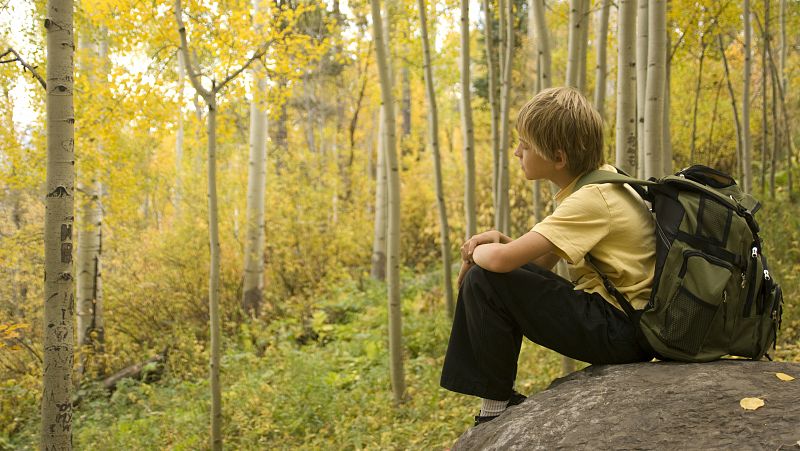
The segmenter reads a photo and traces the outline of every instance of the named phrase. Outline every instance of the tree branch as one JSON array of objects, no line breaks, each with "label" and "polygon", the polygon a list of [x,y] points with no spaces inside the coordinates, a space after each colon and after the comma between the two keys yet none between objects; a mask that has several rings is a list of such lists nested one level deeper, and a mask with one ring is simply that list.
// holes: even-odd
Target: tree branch
[{"label": "tree branch", "polygon": [[[46,89],[46,83],[44,79],[36,72],[36,67],[29,64],[24,61],[24,60],[13,48],[9,47],[7,51],[0,56],[0,64],[7,63],[19,62],[23,66],[24,70],[30,71],[32,75],[36,78],[44,89]],[[4,58],[9,54],[13,55],[13,58],[5,60]]]},{"label": "tree branch", "polygon": [[181,50],[183,53],[187,71],[191,82],[196,91],[206,99],[212,95],[212,93],[204,88],[203,87],[198,75],[195,71],[190,55],[186,34],[186,30],[182,18],[182,11],[181,0],[175,0],[175,16],[181,43]]}]

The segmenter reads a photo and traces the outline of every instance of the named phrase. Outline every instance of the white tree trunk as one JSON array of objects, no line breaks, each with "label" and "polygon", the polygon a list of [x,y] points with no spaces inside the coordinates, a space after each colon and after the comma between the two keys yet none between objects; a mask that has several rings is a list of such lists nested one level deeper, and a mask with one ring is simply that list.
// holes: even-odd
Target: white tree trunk
[{"label": "white tree trunk", "polygon": [[663,173],[663,127],[664,99],[666,71],[666,0],[652,0],[649,5],[648,42],[648,61],[645,114],[645,178],[654,177],[662,177]]},{"label": "white tree trunk", "polygon": [[246,221],[246,240],[244,252],[244,273],[242,305],[244,310],[250,314],[256,316],[260,314],[263,300],[264,276],[265,212],[266,154],[266,145],[267,115],[263,103],[266,92],[266,82],[260,73],[255,70],[251,71],[253,79],[253,97],[250,107],[250,150],[248,170],[248,183]]},{"label": "white tree trunk", "polygon": [[752,59],[751,55],[752,41],[751,34],[752,28],[751,23],[750,0],[744,0],[744,64],[742,122],[743,127],[742,156],[743,190],[749,194],[752,190],[751,151],[750,110],[750,85],[752,74]]},{"label": "white tree trunk", "polygon": [[636,91],[637,139],[638,156],[637,163],[637,175],[640,179],[645,177],[645,132],[646,88],[647,81],[648,43],[648,26],[649,20],[648,15],[648,10],[649,0],[638,0],[638,9],[636,21],[636,81],[637,87]]},{"label": "white tree trunk", "polygon": [[581,22],[582,0],[569,0],[569,22],[568,45],[568,50],[566,76],[565,85],[571,87],[578,87],[579,58],[580,54]]},{"label": "white tree trunk", "polygon": [[673,173],[673,157],[671,135],[671,128],[670,124],[671,118],[670,110],[671,106],[671,62],[670,58],[671,44],[670,35],[667,31],[665,49],[665,75],[664,98],[664,111],[662,117],[663,146],[662,155],[662,171],[665,176]]},{"label": "white tree trunk", "polygon": [[461,125],[463,137],[463,155],[465,163],[465,192],[466,238],[475,235],[477,230],[477,221],[475,191],[475,172],[474,139],[471,100],[470,62],[469,39],[469,0],[461,0],[461,53],[460,63],[461,75],[460,79],[461,87]]},{"label": "white tree trunk", "polygon": [[[486,58],[487,62],[488,96],[490,111],[491,150],[493,159],[492,174],[492,194],[494,213],[494,227],[500,231],[500,214],[502,209],[501,194],[500,126],[500,90],[498,85],[499,69],[502,59],[502,54],[499,50],[503,45],[495,46],[495,34],[493,30],[493,16],[491,8],[492,2],[488,0],[482,0],[484,16],[485,37],[484,35]],[[501,21],[501,30],[503,25]]]},{"label": "white tree trunk", "polygon": [[586,89],[587,58],[588,52],[588,36],[590,20],[590,0],[581,0],[580,22],[579,31],[580,32],[579,45],[578,68],[576,86],[580,92],[585,93]]},{"label": "white tree trunk", "polygon": [[46,88],[46,112],[47,160],[44,237],[45,255],[43,335],[43,378],[41,436],[40,448],[46,450],[72,450],[72,403],[73,331],[74,311],[72,237],[74,210],[74,123],[73,92],[74,67],[73,0],[48,0],[47,5],[45,26],[47,47]]},{"label": "white tree trunk", "polygon": [[399,272],[400,268],[400,186],[398,160],[396,150],[396,141],[394,103],[387,62],[388,58],[383,41],[383,28],[381,18],[379,0],[370,0],[377,60],[380,78],[382,103],[385,107],[385,138],[388,169],[388,202],[389,206],[388,221],[388,272],[389,339],[390,371],[395,403],[401,403],[405,397],[405,386],[402,350],[402,319]]},{"label": "white tree trunk", "polygon": [[721,34],[717,36],[721,56],[723,60],[726,82],[732,106],[733,111],[737,137],[736,148],[736,169],[733,173],[739,173],[738,178],[741,179],[741,174],[740,172],[742,156],[742,128],[738,113],[738,109],[732,83],[730,76],[729,69]]},{"label": "white tree trunk", "polygon": [[176,218],[180,219],[182,211],[182,171],[184,148],[184,129],[183,112],[184,96],[185,64],[183,60],[183,53],[178,50],[178,106],[177,110],[178,122],[176,136],[175,169],[176,172],[175,181],[174,202]]},{"label": "white tree trunk", "polygon": [[605,108],[606,86],[607,60],[607,44],[610,4],[610,0],[601,0],[601,6],[597,13],[598,24],[596,30],[596,38],[595,42],[597,53],[595,80],[594,104],[604,121],[606,117]]},{"label": "white tree trunk", "polygon": [[[78,232],[76,295],[77,325],[76,337],[80,355],[79,371],[83,373],[91,355],[103,352],[104,330],[102,314],[102,290],[100,281],[102,221],[102,210],[101,205],[102,185],[99,180],[99,170],[95,170],[94,181],[78,189],[84,193],[84,200],[81,211],[81,219]],[[91,85],[98,83],[96,73],[106,74],[107,70],[108,43],[106,29],[99,29],[99,46],[86,45],[93,50],[93,67],[82,67],[81,69],[88,72],[88,78]],[[103,148],[102,140],[97,140],[97,152],[102,154]]]},{"label": "white tree trunk", "polygon": [[373,246],[371,263],[371,277],[376,280],[385,280],[386,276],[387,225],[388,215],[388,197],[387,190],[388,186],[385,153],[385,115],[384,111],[385,107],[381,106],[380,111],[378,130],[377,145],[376,181],[375,209],[373,242]]},{"label": "white tree trunk", "polygon": [[616,123],[616,165],[629,174],[635,175],[638,163],[638,157],[636,133],[637,129],[636,120],[636,96],[637,84],[635,67],[636,63],[635,43],[636,39],[635,31],[636,17],[636,0],[620,0],[617,25],[618,47],[617,76],[617,87],[616,92],[617,100]]},{"label": "white tree trunk", "polygon": [[540,73],[539,77],[541,81],[540,89],[545,89],[550,87],[552,83],[551,62],[550,40],[545,18],[545,9],[544,0],[528,0],[533,4],[532,11],[534,17],[536,45],[539,59],[540,61],[539,65]]},{"label": "white tree trunk", "polygon": [[510,124],[509,120],[511,97],[512,72],[514,51],[513,0],[501,0],[501,4],[506,12],[500,16],[506,21],[501,30],[505,33],[502,38],[504,51],[501,68],[500,123],[500,184],[500,197],[499,230],[506,235],[510,235],[509,170],[508,151],[510,135]]},{"label": "white tree trunk", "polygon": [[419,12],[423,54],[423,64],[426,89],[426,97],[428,101],[428,120],[429,138],[434,166],[434,176],[440,224],[440,232],[443,274],[443,283],[445,290],[446,306],[449,317],[453,316],[455,307],[452,283],[449,232],[443,186],[441,168],[438,134],[438,113],[429,46],[425,0],[417,0],[417,5]]}]

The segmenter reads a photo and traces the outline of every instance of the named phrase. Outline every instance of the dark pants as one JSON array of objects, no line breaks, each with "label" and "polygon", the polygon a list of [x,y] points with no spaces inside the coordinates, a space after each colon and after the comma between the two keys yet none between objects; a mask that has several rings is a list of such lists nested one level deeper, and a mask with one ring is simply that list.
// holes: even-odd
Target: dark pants
[{"label": "dark pants", "polygon": [[612,306],[599,295],[575,290],[571,283],[543,268],[530,264],[508,273],[495,273],[476,266],[469,270],[460,289],[455,315],[441,378],[441,386],[449,390],[488,399],[503,400],[509,399],[515,382],[518,358],[523,336],[538,344],[575,359],[594,364],[645,362],[652,358],[652,351],[641,345],[634,326],[623,312]]}]

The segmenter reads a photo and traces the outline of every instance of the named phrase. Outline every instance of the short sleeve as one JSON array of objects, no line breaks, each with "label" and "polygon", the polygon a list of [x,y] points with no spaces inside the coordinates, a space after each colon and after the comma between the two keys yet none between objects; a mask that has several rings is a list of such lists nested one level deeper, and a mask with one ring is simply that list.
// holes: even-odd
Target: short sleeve
[{"label": "short sleeve", "polygon": [[552,214],[534,226],[532,230],[544,236],[557,248],[557,254],[571,264],[577,263],[601,240],[608,234],[611,220],[608,204],[600,190],[596,185],[589,185],[580,189],[569,196],[560,204]]}]

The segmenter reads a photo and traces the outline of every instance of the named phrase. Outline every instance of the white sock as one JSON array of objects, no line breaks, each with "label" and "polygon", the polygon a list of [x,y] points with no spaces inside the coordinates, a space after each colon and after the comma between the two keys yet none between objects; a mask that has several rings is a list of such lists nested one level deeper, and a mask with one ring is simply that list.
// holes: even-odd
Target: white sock
[{"label": "white sock", "polygon": [[509,400],[501,401],[486,399],[482,399],[482,404],[479,416],[496,416],[501,414],[507,407]]}]

